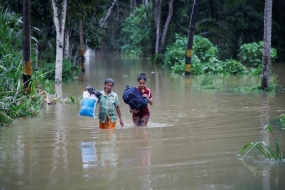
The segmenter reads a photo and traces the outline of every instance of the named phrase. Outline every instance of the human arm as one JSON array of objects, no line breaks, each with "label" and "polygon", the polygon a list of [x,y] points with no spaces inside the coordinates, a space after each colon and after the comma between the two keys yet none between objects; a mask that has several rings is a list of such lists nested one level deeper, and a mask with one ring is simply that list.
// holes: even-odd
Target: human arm
[{"label": "human arm", "polygon": [[141,96],[147,98],[149,104],[152,105],[153,105],[153,102],[152,95],[148,96],[150,95],[144,94]]},{"label": "human arm", "polygon": [[116,106],[116,110],[119,118],[121,127],[125,126],[124,125],[124,123],[122,119],[120,108],[119,106]]}]

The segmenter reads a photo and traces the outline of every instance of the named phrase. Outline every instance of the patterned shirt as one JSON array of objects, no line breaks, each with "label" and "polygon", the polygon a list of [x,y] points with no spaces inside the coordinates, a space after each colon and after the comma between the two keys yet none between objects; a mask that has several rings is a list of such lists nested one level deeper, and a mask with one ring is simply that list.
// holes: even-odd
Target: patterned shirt
[{"label": "patterned shirt", "polygon": [[104,91],[100,91],[102,94],[99,100],[100,104],[99,109],[98,119],[103,123],[104,123],[108,115],[108,117],[112,120],[110,121],[115,122],[117,118],[116,111],[116,107],[120,105],[119,104],[118,96],[115,92],[111,91],[109,95],[106,95]]}]

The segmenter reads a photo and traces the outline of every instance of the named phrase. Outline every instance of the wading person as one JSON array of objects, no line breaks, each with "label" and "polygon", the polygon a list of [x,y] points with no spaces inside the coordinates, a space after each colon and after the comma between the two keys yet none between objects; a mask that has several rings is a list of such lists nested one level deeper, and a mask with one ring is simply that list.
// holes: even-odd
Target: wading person
[{"label": "wading person", "polygon": [[[142,110],[132,109],[130,111],[132,114],[133,123],[138,126],[146,126],[149,120],[150,114],[150,112],[147,105]],[[137,80],[138,82],[138,86],[137,88],[142,95],[142,97],[143,97],[147,98],[148,104],[152,105],[153,103],[151,90],[150,89],[146,87],[146,83],[147,79],[145,74],[143,73],[142,73],[138,76]]]},{"label": "wading person", "polygon": [[110,78],[106,78],[104,85],[105,83],[104,90],[99,92],[103,95],[101,95],[98,101],[99,105],[99,111],[98,115],[99,123],[99,128],[104,129],[111,129],[115,128],[117,116],[119,117],[119,121],[122,128],[124,124],[122,118],[120,109],[119,104],[118,96],[117,95],[112,89],[114,86],[114,80]]}]

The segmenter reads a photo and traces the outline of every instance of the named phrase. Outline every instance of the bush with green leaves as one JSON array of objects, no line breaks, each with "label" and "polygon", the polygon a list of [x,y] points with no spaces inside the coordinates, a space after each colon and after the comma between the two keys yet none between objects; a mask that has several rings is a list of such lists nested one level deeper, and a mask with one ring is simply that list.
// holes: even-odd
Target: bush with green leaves
[{"label": "bush with green leaves", "polygon": [[[263,51],[264,43],[263,41],[258,41],[260,42],[256,42],[244,44],[240,47],[238,54],[238,59],[245,65],[249,67],[258,67],[262,62]],[[272,47],[270,54],[272,63],[273,62],[277,59],[277,53],[276,49]]]},{"label": "bush with green leaves", "polygon": [[236,60],[231,59],[229,60],[223,61],[221,65],[222,65],[223,69],[225,72],[226,73],[230,74],[231,75],[245,75],[249,73],[249,72],[245,66],[243,64]]},{"label": "bush with green leaves", "polygon": [[[212,44],[208,39],[198,35],[194,35],[193,49],[193,53],[191,58],[191,62],[194,66],[195,62],[213,62],[215,58],[217,55],[218,51],[217,47]],[[185,64],[185,55],[188,39],[188,38],[176,34],[176,39],[174,43],[172,45],[168,46],[166,51],[164,63],[170,67],[176,65],[181,65]]]},{"label": "bush with green leaves", "polygon": [[251,67],[250,70],[252,75],[255,76],[261,76],[262,75],[262,71],[263,67],[262,69],[262,64],[260,64],[256,67]]},{"label": "bush with green leaves", "polygon": [[141,6],[136,8],[133,14],[132,14],[127,18],[123,24],[122,32],[122,36],[120,38],[119,44],[121,44],[120,47],[120,51],[125,54],[129,55],[138,56],[149,56],[153,50],[153,46],[151,38],[151,30],[150,32],[151,24],[151,11],[150,11],[146,9],[151,9],[150,4],[147,6]]},{"label": "bush with green leaves", "polygon": [[[79,74],[80,70],[80,67],[77,65],[76,65],[69,60],[68,59],[64,59],[62,65],[62,80],[65,81],[72,81],[74,76]],[[55,63],[46,63],[42,69],[45,74],[45,79],[47,79],[53,81],[55,80]]]},{"label": "bush with green leaves", "polygon": [[195,35],[194,38],[194,46],[193,50],[197,56],[201,61],[202,62],[211,62],[211,58],[212,59],[216,57],[217,57],[218,49],[216,46],[214,46],[212,42],[206,38],[199,35]]},{"label": "bush with green leaves", "polygon": [[[201,75],[209,73],[214,74],[222,74],[237,75],[241,75],[248,74],[248,69],[239,62],[235,60],[230,60],[222,61],[217,58],[218,51],[217,47],[212,44],[209,40],[201,36],[197,35],[194,38],[193,53],[191,59],[191,74],[196,75]],[[187,45],[187,38],[176,35],[176,41],[172,45],[168,47],[165,55],[164,62],[170,68],[173,73],[182,73],[186,71],[184,69],[185,65],[185,53]]]},{"label": "bush with green leaves", "polygon": [[[180,73],[179,71],[182,69],[184,70],[185,62],[185,51],[186,51],[185,47],[187,47],[187,38],[180,36],[176,34],[176,41],[172,45],[167,47],[166,53],[163,60],[164,64],[170,68],[172,68],[172,66],[174,66],[173,68],[175,72]],[[175,68],[176,67],[178,68]],[[180,67],[182,68],[179,68]]]}]

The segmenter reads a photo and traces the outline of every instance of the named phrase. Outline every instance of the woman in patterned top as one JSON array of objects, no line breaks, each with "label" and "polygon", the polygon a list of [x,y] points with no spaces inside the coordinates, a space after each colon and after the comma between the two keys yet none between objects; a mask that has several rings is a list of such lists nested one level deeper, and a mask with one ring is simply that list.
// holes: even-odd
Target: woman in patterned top
[{"label": "woman in patterned top", "polygon": [[[103,91],[101,91],[101,95],[98,102],[99,104],[100,102],[98,118],[99,120],[99,128],[104,129],[110,129],[115,128],[117,116],[118,115],[120,122],[122,128],[124,124],[121,115],[121,113],[119,105],[118,95],[114,92],[113,93],[112,89],[114,85],[114,80],[108,77],[105,81],[105,86]],[[117,115],[116,114],[117,111]]]},{"label": "woman in patterned top", "polygon": [[[150,114],[148,107],[148,105],[141,110],[131,109],[130,111],[132,114],[133,123],[138,126],[146,126],[149,120]],[[146,97],[148,101],[148,104],[152,105],[153,103],[152,94],[150,90],[150,89],[145,86],[147,79],[146,80],[146,75],[143,73],[142,73],[137,77],[138,85],[137,89],[139,90],[142,95],[142,97]]]}]

